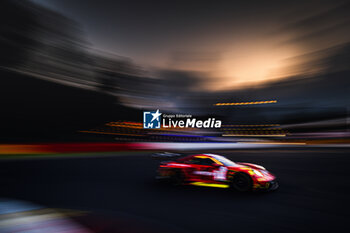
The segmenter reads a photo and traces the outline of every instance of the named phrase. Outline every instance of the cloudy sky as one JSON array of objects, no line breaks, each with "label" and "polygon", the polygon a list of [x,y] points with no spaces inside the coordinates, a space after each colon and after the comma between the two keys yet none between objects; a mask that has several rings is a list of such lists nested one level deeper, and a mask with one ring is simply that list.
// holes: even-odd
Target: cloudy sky
[{"label": "cloudy sky", "polygon": [[321,68],[316,65],[305,68],[305,64],[310,64],[311,54],[342,44],[349,42],[349,4],[345,0],[321,1],[248,1],[154,1],[116,0],[110,1],[98,0],[34,0],[38,3],[53,9],[75,20],[81,24],[87,35],[89,40],[95,48],[131,58],[138,64],[150,70],[155,69],[161,69],[182,70],[199,73],[205,81],[203,87],[212,90],[221,90],[259,84],[278,79],[289,77],[306,71],[318,72]]}]

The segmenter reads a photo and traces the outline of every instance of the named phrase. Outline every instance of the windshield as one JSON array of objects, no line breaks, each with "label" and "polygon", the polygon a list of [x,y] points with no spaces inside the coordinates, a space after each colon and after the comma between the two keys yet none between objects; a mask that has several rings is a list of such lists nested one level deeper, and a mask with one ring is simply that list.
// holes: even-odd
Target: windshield
[{"label": "windshield", "polygon": [[207,154],[211,156],[226,166],[237,166],[237,164],[230,160],[224,157],[219,155],[209,154]]}]

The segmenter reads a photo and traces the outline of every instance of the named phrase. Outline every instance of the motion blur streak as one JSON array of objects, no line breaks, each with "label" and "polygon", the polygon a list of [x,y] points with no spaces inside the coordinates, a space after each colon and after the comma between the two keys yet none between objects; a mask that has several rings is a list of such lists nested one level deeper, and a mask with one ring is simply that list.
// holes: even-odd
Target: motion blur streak
[{"label": "motion blur streak", "polygon": [[[0,232],[4,233],[21,232],[34,232],[73,233],[91,233],[93,232],[70,219],[64,214],[60,212],[37,205],[28,202],[8,199],[0,199]],[[76,214],[76,211],[71,211],[71,213]]]},{"label": "motion blur streak", "polygon": [[272,134],[268,135],[260,134],[224,134],[221,136],[228,136],[243,137],[284,137],[287,135],[283,134]]},{"label": "motion blur streak", "polygon": [[[350,5],[342,2],[315,5],[306,3],[288,7],[276,2],[270,11],[259,7],[262,3],[256,3],[258,13],[248,16],[264,19],[266,15],[272,17],[260,22],[268,28],[262,36],[258,28],[245,21],[243,17],[234,16],[235,20],[220,22],[222,18],[215,18],[214,22],[228,25],[236,20],[241,23],[232,25],[233,30],[227,34],[219,29],[217,38],[205,37],[208,32],[201,31],[202,36],[191,37],[192,49],[184,48],[174,51],[164,50],[163,58],[170,56],[171,60],[167,65],[158,63],[156,58],[149,59],[153,66],[148,66],[133,52],[129,51],[130,58],[114,54],[116,43],[135,43],[130,41],[117,41],[108,49],[100,50],[102,38],[97,38],[91,20],[75,16],[83,14],[74,3],[59,3],[53,0],[49,4],[41,1],[14,1],[4,0],[2,4],[1,56],[2,77],[0,89],[1,97],[6,100],[1,122],[2,141],[7,142],[27,141],[31,142],[88,141],[143,141],[210,142],[252,140],[263,140],[267,138],[278,141],[281,136],[288,140],[335,139],[340,141],[349,137],[349,83],[347,78],[349,74],[348,62],[350,37],[345,29],[349,18],[345,12]],[[223,125],[239,125],[280,126],[280,129],[264,129],[249,130],[224,128],[207,130],[191,128],[143,129],[140,117],[144,109],[161,109],[161,113],[172,114],[181,113],[190,114],[199,119],[209,115],[222,121]],[[298,11],[309,6],[313,11],[293,18],[281,20],[281,26],[270,23],[280,17],[278,12]],[[243,3],[233,5],[227,4],[220,10],[229,17],[240,8],[246,10]],[[67,17],[62,10],[62,6],[77,13]],[[333,38],[328,42],[324,40],[314,43],[316,38],[323,36]],[[148,41],[138,41],[139,46],[149,49]],[[185,6],[196,16],[192,2]],[[208,20],[206,13],[198,12],[203,21]],[[134,8],[140,15],[144,15],[144,9]],[[202,38],[206,47],[197,47]],[[230,47],[227,53],[220,52],[223,47]],[[99,12],[98,6],[86,10]],[[100,23],[104,21],[104,17],[93,19]],[[134,21],[123,20],[127,27]],[[334,36],[328,34],[329,29],[337,32]],[[186,33],[180,34],[174,37],[181,39]],[[287,72],[271,72],[276,68]],[[105,34],[103,26],[98,34]],[[332,22],[323,22],[326,17]],[[161,10],[165,6],[156,4]],[[111,32],[110,38],[114,38],[115,34]],[[190,69],[192,63],[197,64]],[[89,1],[91,5],[97,4]]]},{"label": "motion blur streak", "polygon": [[205,182],[193,182],[191,183],[190,184],[190,185],[199,186],[209,187],[222,188],[229,188],[229,185],[221,184],[203,183]]},{"label": "motion blur streak", "polygon": [[278,124],[265,124],[261,125],[222,125],[222,127],[268,127],[281,126]]},{"label": "motion blur streak", "polygon": [[270,101],[263,101],[247,102],[231,103],[218,103],[214,104],[217,106],[226,105],[249,105],[262,104],[277,103],[277,100],[274,100]]},{"label": "motion blur streak", "polygon": [[[0,232],[54,232],[53,227],[70,232],[168,233],[209,232],[339,232],[349,229],[349,204],[350,93],[350,4],[349,0],[237,1],[212,1],[180,0],[174,1],[138,0],[1,0],[0,8]],[[165,187],[155,182],[155,171],[161,161],[152,156],[154,151],[169,159],[175,154],[188,154],[192,152],[223,154],[234,161],[259,164],[276,173],[281,188],[274,193],[242,195],[225,188],[211,189],[200,183],[184,187]],[[159,111],[161,122],[179,122],[187,117],[201,122],[211,118],[221,122],[221,128],[192,128],[170,127],[166,124],[157,129],[144,129],[144,112]],[[85,213],[81,216],[71,216],[56,209],[68,209]],[[260,173],[250,170],[252,177]],[[10,208],[12,213],[3,213]]]}]

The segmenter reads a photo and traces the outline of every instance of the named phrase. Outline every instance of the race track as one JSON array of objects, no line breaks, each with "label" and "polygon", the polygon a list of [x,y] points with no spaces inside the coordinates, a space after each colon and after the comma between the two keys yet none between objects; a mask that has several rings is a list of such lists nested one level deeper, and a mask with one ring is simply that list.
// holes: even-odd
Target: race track
[{"label": "race track", "polygon": [[276,192],[243,194],[226,189],[198,187],[175,187],[157,184],[153,179],[158,162],[150,157],[150,153],[119,153],[115,156],[98,155],[90,157],[25,159],[19,160],[0,160],[0,197],[23,200],[53,208],[80,210],[88,211],[85,217],[76,218],[77,221],[100,232],[266,232],[334,232],[347,230],[350,215],[349,204],[350,182],[350,149],[341,149],[320,148],[316,149],[279,149],[248,151],[250,150],[217,152],[235,161],[250,162],[263,165],[279,178],[280,188]]}]

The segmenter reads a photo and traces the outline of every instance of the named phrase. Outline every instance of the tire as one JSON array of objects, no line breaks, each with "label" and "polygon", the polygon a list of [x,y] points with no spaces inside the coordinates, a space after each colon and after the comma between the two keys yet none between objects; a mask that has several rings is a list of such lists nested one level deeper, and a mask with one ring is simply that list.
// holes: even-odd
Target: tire
[{"label": "tire", "polygon": [[253,183],[251,178],[248,174],[242,173],[238,173],[236,174],[235,175],[233,181],[232,179],[231,187],[240,192],[247,192],[252,190],[252,185]]}]

